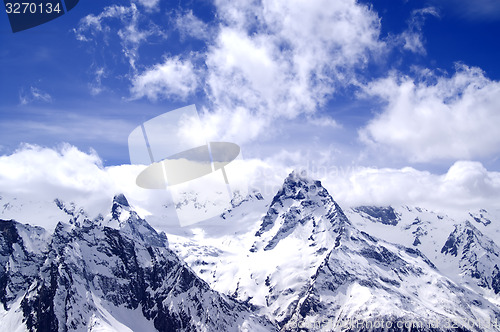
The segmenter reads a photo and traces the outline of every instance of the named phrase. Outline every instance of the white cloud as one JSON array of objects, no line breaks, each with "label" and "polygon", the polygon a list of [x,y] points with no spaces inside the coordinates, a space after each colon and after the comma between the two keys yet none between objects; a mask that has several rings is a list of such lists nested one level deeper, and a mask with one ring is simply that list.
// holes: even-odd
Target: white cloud
[{"label": "white cloud", "polygon": [[182,60],[177,56],[172,58],[166,58],[164,62],[156,65],[135,76],[132,81],[131,94],[134,99],[145,97],[155,101],[159,98],[179,98],[184,99],[196,91],[198,85],[197,78],[193,65],[189,60]]},{"label": "white cloud", "polygon": [[427,15],[431,15],[436,17],[440,17],[435,7],[426,7],[412,12],[411,17],[408,23],[408,29],[402,33],[399,37],[403,45],[403,49],[416,53],[425,55],[426,51],[424,45],[424,39],[422,33],[422,29]]},{"label": "white cloud", "polygon": [[106,176],[99,158],[95,153],[83,153],[73,146],[65,145],[58,150],[29,145],[25,145],[11,155],[5,156],[0,156],[0,186],[3,192],[14,193],[26,193],[41,196],[54,193],[59,189],[65,192],[79,192],[83,194],[87,194],[101,190],[110,184]]},{"label": "white cloud", "polygon": [[[209,102],[205,109],[205,123],[218,124],[216,128],[205,128],[214,131],[214,137],[242,136],[236,141],[241,142],[259,137],[279,118],[294,118],[302,114],[312,114],[321,109],[339,88],[352,84],[355,80],[355,71],[364,67],[372,56],[378,56],[384,52],[384,42],[379,39],[380,29],[380,18],[370,7],[353,0],[341,0],[337,1],[319,0],[305,3],[300,1],[239,1],[217,0],[215,4],[218,24],[205,24],[190,11],[172,18],[180,33],[204,40],[208,44],[205,53],[164,55],[167,59],[143,71],[137,64],[139,46],[154,36],[164,36],[156,25],[147,23],[134,3],[129,6],[110,6],[97,16],[89,15],[82,20],[75,31],[78,39],[88,41],[100,34],[106,36],[115,33],[109,21],[119,19],[122,24],[117,34],[121,41],[123,51],[133,69],[131,93],[132,99],[146,97],[152,100],[171,98],[187,99],[193,92],[203,89]],[[101,88],[97,83],[95,92],[99,92]]]},{"label": "white cloud", "polygon": [[500,172],[488,172],[480,162],[458,161],[453,164],[445,174],[439,175],[424,171],[420,171],[410,167],[399,169],[381,168],[383,169],[361,167],[357,168],[334,168],[328,173],[325,185],[337,200],[346,206],[367,205],[391,205],[398,204],[428,207],[438,210],[462,210],[482,208],[500,209],[498,198],[500,194]]},{"label": "white cloud", "polygon": [[[98,15],[90,14],[80,20],[78,26],[74,31],[78,40],[88,42],[96,38],[100,34],[104,34],[104,44],[107,45],[107,35],[111,33],[116,33],[120,39],[122,47],[122,52],[127,59],[132,69],[136,71],[136,63],[139,56],[138,52],[141,44],[145,42],[151,37],[156,36],[162,38],[166,38],[165,33],[155,24],[150,20],[146,19],[140,12],[135,4],[131,2],[130,7],[114,5],[105,8],[103,12]],[[108,22],[113,19],[119,19],[122,25],[117,31]],[[154,1],[144,1],[143,5],[147,3],[154,3]]]},{"label": "white cloud", "polygon": [[211,32],[210,34],[211,27],[193,14],[192,10],[190,10],[185,13],[177,16],[175,23],[177,28],[183,36],[188,36],[202,40],[209,39]]},{"label": "white cloud", "polygon": [[[97,33],[101,32],[105,32],[110,30],[109,26],[105,24],[106,19],[113,18],[120,18],[125,17],[133,13],[135,7],[136,10],[136,5],[129,7],[113,5],[105,8],[103,12],[96,16],[97,15],[90,14],[81,19],[77,27],[74,31],[78,40],[83,41],[90,41]],[[87,33],[91,33],[92,37],[87,35]]]},{"label": "white cloud", "polygon": [[31,86],[29,90],[29,92],[25,92],[22,88],[19,93],[20,104],[22,105],[26,105],[33,102],[37,102],[48,103],[52,102],[52,98],[51,95],[46,92],[45,92],[38,88]]},{"label": "white cloud", "polygon": [[146,8],[147,10],[154,11],[159,9],[159,6],[160,0],[134,0],[138,3]]},{"label": "white cloud", "polygon": [[427,70],[420,70],[421,77],[415,79],[393,72],[387,77],[376,81],[368,85],[365,91],[370,96],[380,97],[386,104],[381,114],[377,115],[360,133],[362,140],[372,145],[389,147],[406,156],[410,161],[423,162],[440,160],[467,159],[494,155],[500,152],[500,134],[498,127],[500,116],[498,109],[500,102],[500,82],[488,79],[479,68],[458,65],[456,73],[451,77],[436,74]]},{"label": "white cloud", "polygon": [[[163,213],[176,213],[165,209],[164,205],[172,201],[167,191],[142,189],[135,185],[136,176],[143,170],[143,166],[126,165],[107,167],[103,167],[100,159],[94,152],[86,153],[66,144],[57,150],[27,145],[10,155],[0,156],[0,196],[5,200],[10,196],[18,197],[20,204],[32,204],[26,214],[38,211],[37,201],[45,201],[50,203],[56,198],[82,206],[94,217],[103,209],[109,209],[112,196],[118,193],[124,193],[132,205],[139,207],[141,212]],[[500,173],[488,171],[478,162],[459,161],[453,164],[445,174],[434,174],[408,167],[400,169],[353,167],[344,168],[320,167],[308,170],[311,177],[321,179],[323,184],[342,207],[361,205],[415,205],[443,211],[464,211],[468,209],[500,209]],[[241,174],[245,174],[252,188],[260,190],[268,199],[272,199],[282,184],[289,171],[290,160],[302,160],[299,152],[284,152],[266,160],[249,159],[241,162]],[[38,220],[36,215],[32,215],[35,224],[57,223],[58,219],[54,220]],[[162,220],[163,226],[170,220]]]},{"label": "white cloud", "polygon": [[121,192],[125,192],[129,185],[129,177],[135,182],[135,176],[142,169],[137,166],[120,166],[123,170],[118,174],[109,168],[104,168],[100,159],[95,152],[85,153],[72,146],[66,144],[56,149],[51,149],[38,146],[26,145],[10,155],[0,156],[0,198],[2,205],[8,204],[0,213],[3,218],[13,218],[23,223],[27,222],[45,227],[51,231],[59,221],[68,221],[69,217],[60,211],[53,201],[57,198],[66,203],[75,203],[78,209],[83,207],[91,219],[95,218],[100,213],[109,211],[111,201],[114,195]]},{"label": "white cloud", "polygon": [[[254,120],[254,138],[272,123],[271,122],[280,117],[293,118],[303,113],[311,114],[324,105],[338,87],[352,84],[354,69],[363,67],[371,55],[381,53],[383,43],[379,40],[380,24],[378,16],[368,7],[360,4],[353,0],[300,2],[301,1],[272,1],[254,2],[221,0],[216,2],[218,13],[222,20],[218,35],[214,44],[210,46],[207,55],[206,91],[212,103],[213,116],[217,117],[228,114],[232,110],[244,108],[249,113],[248,121]],[[227,128],[219,128],[223,133]]]}]

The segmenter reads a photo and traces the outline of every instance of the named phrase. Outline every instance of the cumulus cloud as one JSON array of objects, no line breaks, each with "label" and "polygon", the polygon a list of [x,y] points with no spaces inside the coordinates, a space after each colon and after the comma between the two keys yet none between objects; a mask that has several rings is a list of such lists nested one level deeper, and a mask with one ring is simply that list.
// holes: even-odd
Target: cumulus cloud
[{"label": "cumulus cloud", "polygon": [[378,97],[385,103],[383,110],[360,131],[360,136],[363,141],[374,146],[381,146],[396,150],[414,162],[426,162],[440,160],[468,159],[493,155],[500,151],[500,136],[497,126],[500,121],[498,106],[500,102],[500,83],[487,78],[479,68],[458,65],[454,75],[450,77],[437,74],[428,70],[420,70],[417,79],[394,72],[385,78],[376,81],[368,85],[365,91],[367,95]]},{"label": "cumulus cloud", "polygon": [[197,78],[193,65],[189,60],[182,60],[177,56],[172,58],[166,58],[164,62],[146,70],[133,78],[131,90],[132,98],[135,99],[146,97],[152,100],[156,100],[159,98],[177,98],[184,99],[195,92],[198,85]]},{"label": "cumulus cloud", "polygon": [[311,114],[326,103],[339,86],[345,86],[352,83],[355,69],[364,67],[371,55],[380,53],[383,45],[379,39],[380,21],[376,13],[369,8],[353,0],[301,2],[295,1],[271,1],[256,2],[220,0],[215,3],[222,22],[214,44],[210,46],[206,58],[206,92],[211,102],[212,116],[221,116],[232,110],[244,108],[249,115],[248,120],[254,120],[256,136],[276,118],[293,118],[301,114]]},{"label": "cumulus cloud", "polygon": [[463,211],[469,209],[485,208],[500,209],[499,199],[500,195],[500,173],[486,170],[480,162],[456,161],[445,174],[434,174],[409,167],[399,169],[389,168],[373,168],[361,167],[332,169],[325,180],[325,185],[337,200],[346,206],[369,205],[392,205],[396,204],[421,206],[437,210]]},{"label": "cumulus cloud", "polygon": [[[211,133],[208,138],[229,139],[242,143],[260,136],[278,118],[292,119],[302,114],[313,114],[327,102],[340,86],[344,87],[353,83],[356,70],[365,66],[370,58],[382,52],[383,44],[379,39],[380,21],[376,13],[368,7],[353,0],[332,1],[322,0],[304,3],[299,1],[270,1],[258,2],[221,0],[215,2],[220,24],[211,28],[194,16],[191,11],[176,17],[176,25],[181,33],[207,40],[207,51],[203,54],[167,57],[164,61],[133,77],[131,92],[133,98],[147,97],[152,100],[180,97],[185,99],[199,87],[203,88],[209,102],[203,109],[203,120],[206,125],[205,132]],[[333,126],[333,120],[326,123]]]},{"label": "cumulus cloud", "polygon": [[[193,37],[204,41],[206,45],[202,52],[186,54],[166,54],[163,61],[146,69],[137,66],[139,47],[153,36],[166,37],[160,28],[151,21],[147,21],[137,8],[136,3],[156,5],[155,1],[137,0],[126,6],[108,6],[100,15],[89,15],[82,19],[75,31],[77,38],[83,41],[90,41],[100,35],[106,36],[115,33],[120,38],[123,51],[133,70],[130,92],[132,99],[147,97],[152,100],[175,98],[185,99],[195,92],[203,91],[208,102],[204,109],[205,123],[222,125],[215,128],[215,136],[231,139],[230,133],[243,133],[241,139],[234,138],[240,143],[259,136],[278,118],[293,119],[302,114],[311,115],[326,104],[340,87],[346,87],[356,81],[356,71],[365,67],[372,57],[377,57],[384,52],[385,42],[380,40],[380,18],[372,8],[353,0],[328,1],[318,0],[310,2],[292,1],[237,1],[215,0],[216,21],[207,24],[195,16],[191,10],[171,13],[171,20],[181,35]],[[111,19],[123,23],[117,33],[110,24]],[[98,93],[103,87],[97,83],[93,92]],[[233,127],[227,130],[228,121]]]},{"label": "cumulus cloud", "polygon": [[113,196],[118,193],[124,193],[134,201],[143,202],[151,202],[162,207],[162,195],[155,191],[143,190],[135,185],[135,178],[144,167],[131,165],[125,165],[114,167],[103,167],[102,162],[98,155],[93,151],[85,153],[70,145],[66,144],[54,149],[31,145],[25,145],[10,155],[0,156],[0,201],[4,207],[0,214],[1,218],[14,218],[21,222],[27,222],[52,229],[60,221],[66,221],[70,218],[60,211],[53,201],[57,198],[67,204],[74,203],[77,209],[83,208],[91,219],[97,217],[99,213],[106,213],[110,207]]},{"label": "cumulus cloud", "polygon": [[73,146],[65,145],[59,150],[57,150],[30,145],[25,145],[11,155],[0,157],[0,181],[2,190],[13,192],[30,192],[44,194],[51,188],[65,188],[76,191],[80,191],[88,193],[102,189],[106,184],[105,176],[100,159],[95,152],[88,153],[83,153]]}]

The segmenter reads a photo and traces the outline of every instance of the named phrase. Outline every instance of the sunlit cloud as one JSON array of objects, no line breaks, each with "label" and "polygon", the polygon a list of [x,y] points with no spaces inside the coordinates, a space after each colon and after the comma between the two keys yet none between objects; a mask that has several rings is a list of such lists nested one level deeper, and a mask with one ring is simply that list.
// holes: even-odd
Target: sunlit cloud
[{"label": "sunlit cloud", "polygon": [[198,80],[192,63],[188,60],[182,60],[177,57],[172,58],[166,58],[164,62],[146,70],[133,78],[131,90],[132,98],[137,99],[142,97],[146,97],[154,101],[160,98],[177,98],[184,99],[195,92],[198,86]]},{"label": "sunlit cloud", "polygon": [[370,83],[365,90],[366,95],[380,98],[385,104],[383,111],[374,118],[360,132],[361,139],[370,145],[385,146],[396,150],[411,162],[429,162],[437,160],[447,160],[476,158],[494,155],[500,152],[500,136],[497,126],[500,121],[498,106],[500,102],[500,83],[486,77],[483,71],[478,68],[458,64],[456,71],[451,77],[426,70],[419,70],[419,76],[415,78],[394,72],[385,78]]}]

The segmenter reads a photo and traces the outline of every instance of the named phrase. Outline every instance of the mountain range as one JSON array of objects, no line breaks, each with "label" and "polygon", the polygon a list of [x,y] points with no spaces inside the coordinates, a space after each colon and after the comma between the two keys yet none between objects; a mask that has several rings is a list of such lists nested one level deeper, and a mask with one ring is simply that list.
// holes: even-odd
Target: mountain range
[{"label": "mountain range", "polygon": [[[292,171],[272,200],[267,201],[258,191],[233,201],[232,206],[218,217],[187,227],[153,228],[139,206],[132,206],[122,194],[91,208],[57,197],[41,202],[1,192],[0,235],[0,327],[11,331],[500,331],[500,275],[499,218],[493,210],[464,211],[457,217],[415,206],[362,206],[341,208],[322,184],[302,173]],[[36,226],[37,217],[57,221],[53,229]]]}]

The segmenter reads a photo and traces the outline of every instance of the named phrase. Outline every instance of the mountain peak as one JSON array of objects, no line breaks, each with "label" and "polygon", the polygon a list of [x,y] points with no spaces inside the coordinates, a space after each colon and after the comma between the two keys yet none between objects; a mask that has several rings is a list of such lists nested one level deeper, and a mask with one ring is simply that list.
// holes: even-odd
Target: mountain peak
[{"label": "mountain peak", "polygon": [[115,195],[113,199],[113,204],[115,204],[115,203],[125,207],[129,207],[130,206],[128,202],[128,201],[123,193],[122,193]]},{"label": "mountain peak", "polygon": [[299,172],[294,170],[288,176],[284,181],[282,188],[278,192],[273,199],[271,206],[275,205],[277,202],[281,202],[285,199],[289,199],[302,200],[307,198],[311,198],[317,195],[323,197],[328,197],[329,195],[325,188],[322,186],[321,181],[312,179],[312,178],[306,175],[308,174],[304,171]]},{"label": "mountain peak", "polygon": [[454,230],[449,236],[446,242],[442,248],[440,253],[451,256],[457,261],[460,268],[460,274],[462,278],[470,283],[475,283],[480,287],[493,290],[495,294],[500,294],[500,258],[498,254],[500,250],[496,243],[486,236],[469,221],[465,221],[464,223],[456,225]]},{"label": "mountain peak", "polygon": [[263,218],[259,230],[254,235],[262,239],[254,243],[250,251],[254,252],[263,246],[264,250],[271,250],[282,240],[290,236],[294,237],[293,233],[297,232],[301,234],[307,233],[308,245],[317,246],[319,242],[326,243],[336,238],[344,225],[349,223],[343,212],[320,182],[311,178],[304,172],[293,171],[285,180],[283,186],[274,197],[267,213]]},{"label": "mountain peak", "polygon": [[[128,211],[130,210],[130,206],[127,199],[126,198],[122,193],[115,195],[113,199],[112,210],[112,215],[114,219],[119,220],[120,220],[120,216],[122,216],[122,212],[124,211]],[[124,217],[124,219],[127,219],[129,214],[127,212]]]},{"label": "mountain peak", "polygon": [[305,188],[313,185],[315,186],[322,187],[321,181],[313,179],[313,178],[308,175],[306,171],[301,171],[293,170],[287,177],[284,181],[284,185],[292,185]]}]

